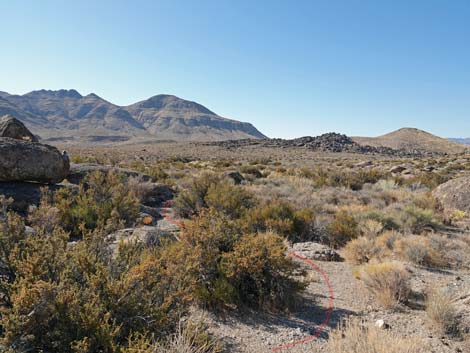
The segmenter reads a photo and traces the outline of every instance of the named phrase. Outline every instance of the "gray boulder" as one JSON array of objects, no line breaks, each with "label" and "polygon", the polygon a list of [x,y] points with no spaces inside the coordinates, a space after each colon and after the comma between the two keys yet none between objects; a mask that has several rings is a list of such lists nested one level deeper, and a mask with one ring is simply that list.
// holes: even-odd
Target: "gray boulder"
[{"label": "gray boulder", "polygon": [[440,203],[445,210],[449,211],[458,210],[466,212],[470,214],[470,177],[468,176],[466,177],[462,177],[451,180],[439,186],[433,191],[433,195]]},{"label": "gray boulder", "polygon": [[25,126],[23,123],[10,115],[4,115],[0,120],[0,137],[7,137],[15,139],[33,142],[38,142],[38,138],[31,133]]},{"label": "gray boulder", "polygon": [[44,183],[59,183],[69,174],[69,163],[56,148],[51,146],[4,137],[0,137],[0,181],[30,181]]}]

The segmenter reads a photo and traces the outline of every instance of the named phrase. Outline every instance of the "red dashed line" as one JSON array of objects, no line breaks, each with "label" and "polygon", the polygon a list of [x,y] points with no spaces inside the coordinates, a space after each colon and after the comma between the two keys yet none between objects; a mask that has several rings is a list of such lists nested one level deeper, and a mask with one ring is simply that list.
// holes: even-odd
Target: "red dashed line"
[{"label": "red dashed line", "polygon": [[[329,298],[328,305],[326,310],[324,319],[320,325],[315,331],[314,334],[305,338],[279,346],[272,349],[273,352],[277,352],[286,349],[315,340],[319,337],[326,327],[330,319],[332,313],[334,300],[334,292],[332,288],[328,278],[325,272],[317,265],[312,261],[304,257],[293,252],[289,252],[288,255],[292,257],[296,258],[302,261],[319,274],[326,285],[328,289],[329,294]],[[173,203],[173,200],[167,200],[163,205],[161,214],[164,219],[182,229],[184,226],[183,222],[174,219],[172,215],[169,213],[168,208],[172,207]]]}]

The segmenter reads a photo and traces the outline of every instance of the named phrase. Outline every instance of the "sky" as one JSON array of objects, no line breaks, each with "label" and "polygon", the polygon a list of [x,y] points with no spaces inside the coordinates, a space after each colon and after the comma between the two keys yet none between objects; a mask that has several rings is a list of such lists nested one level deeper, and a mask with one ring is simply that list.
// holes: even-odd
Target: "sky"
[{"label": "sky", "polygon": [[160,94],[171,94],[200,103],[224,117],[251,122],[267,136],[289,138],[335,131],[354,136],[375,136],[403,127],[416,127],[444,137],[470,137],[470,1],[466,0],[210,0],[82,0],[78,1],[44,0],[0,0],[2,23],[0,42],[0,91],[22,94],[39,89],[76,89],[84,95],[92,92],[115,104],[126,105]]}]

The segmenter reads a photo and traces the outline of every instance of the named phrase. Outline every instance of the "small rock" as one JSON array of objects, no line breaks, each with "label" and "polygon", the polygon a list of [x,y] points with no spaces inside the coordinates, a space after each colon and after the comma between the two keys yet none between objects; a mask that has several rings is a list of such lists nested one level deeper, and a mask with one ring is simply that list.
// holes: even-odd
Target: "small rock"
[{"label": "small rock", "polygon": [[389,329],[390,327],[391,326],[387,324],[383,319],[380,319],[375,322],[375,326],[382,329]]},{"label": "small rock", "polygon": [[400,165],[392,167],[389,171],[394,174],[396,174],[401,173],[407,169],[406,167]]}]

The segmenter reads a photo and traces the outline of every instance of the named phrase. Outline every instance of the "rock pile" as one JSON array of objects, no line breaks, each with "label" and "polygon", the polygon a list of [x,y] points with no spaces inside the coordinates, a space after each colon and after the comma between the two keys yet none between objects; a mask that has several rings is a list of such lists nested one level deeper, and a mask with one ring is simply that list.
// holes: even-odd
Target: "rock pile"
[{"label": "rock pile", "polygon": [[313,137],[309,136],[293,139],[249,139],[224,141],[206,142],[201,144],[223,147],[229,149],[234,149],[247,146],[256,146],[282,148],[305,148],[313,151],[338,153],[343,152],[365,154],[374,154],[401,157],[422,157],[425,153],[421,151],[398,149],[394,149],[387,147],[377,147],[361,145],[356,142],[351,138],[345,135],[336,133],[328,133],[322,135]]}]

